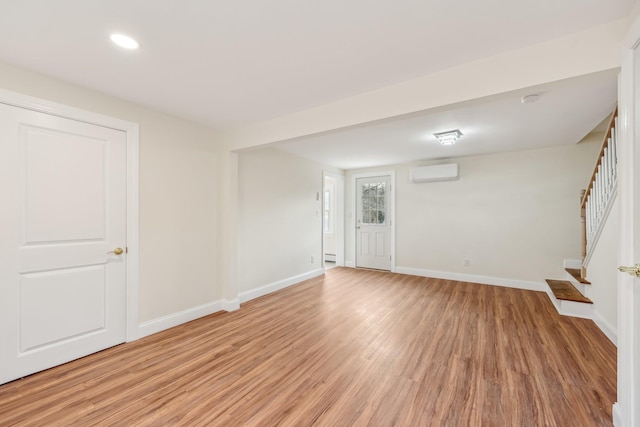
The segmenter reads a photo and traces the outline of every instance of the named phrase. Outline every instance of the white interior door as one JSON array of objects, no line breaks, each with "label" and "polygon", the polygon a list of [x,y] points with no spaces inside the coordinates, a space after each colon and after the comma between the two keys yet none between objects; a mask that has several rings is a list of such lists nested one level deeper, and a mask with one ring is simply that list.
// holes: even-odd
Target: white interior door
[{"label": "white interior door", "polygon": [[[640,19],[637,19],[623,42],[623,52],[619,91],[619,149],[619,194],[621,217],[619,258],[621,266],[630,267],[640,265]],[[620,271],[618,277],[618,399],[614,407],[614,422],[616,426],[640,426],[640,278]]]},{"label": "white interior door", "polygon": [[356,212],[356,267],[386,270],[391,270],[391,233],[389,208],[391,176],[356,178],[357,207]]},{"label": "white interior door", "polygon": [[126,248],[126,136],[123,132],[16,107],[0,104],[0,344],[0,384],[83,356],[125,341],[126,325],[126,275],[125,254],[115,248]]}]

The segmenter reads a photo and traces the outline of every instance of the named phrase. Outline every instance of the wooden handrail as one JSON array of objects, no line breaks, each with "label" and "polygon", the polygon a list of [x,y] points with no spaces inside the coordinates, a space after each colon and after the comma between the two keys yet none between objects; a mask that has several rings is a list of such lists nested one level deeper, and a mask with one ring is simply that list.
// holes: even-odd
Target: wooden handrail
[{"label": "wooden handrail", "polygon": [[602,145],[595,164],[587,189],[586,189],[581,201],[581,208],[584,209],[589,196],[593,187],[596,177],[598,171],[598,167],[601,165],[605,150],[608,146],[608,142],[612,132],[615,126],[615,120],[618,116],[618,110],[617,105],[611,116],[607,130],[604,136]]}]

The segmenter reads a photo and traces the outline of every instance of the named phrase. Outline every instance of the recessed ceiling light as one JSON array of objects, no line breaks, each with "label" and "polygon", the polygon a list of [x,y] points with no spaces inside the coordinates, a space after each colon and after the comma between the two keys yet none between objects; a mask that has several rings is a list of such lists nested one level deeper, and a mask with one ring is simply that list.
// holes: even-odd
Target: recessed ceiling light
[{"label": "recessed ceiling light", "polygon": [[119,46],[128,49],[133,50],[139,48],[139,43],[131,37],[121,34],[112,34],[110,37],[113,42]]},{"label": "recessed ceiling light", "polygon": [[522,96],[521,99],[521,103],[524,104],[529,103],[533,103],[537,101],[539,99],[540,95],[536,94],[529,94],[531,95]]},{"label": "recessed ceiling light", "polygon": [[443,132],[433,134],[438,140],[442,145],[447,146],[455,144],[459,138],[463,135],[459,129]]}]

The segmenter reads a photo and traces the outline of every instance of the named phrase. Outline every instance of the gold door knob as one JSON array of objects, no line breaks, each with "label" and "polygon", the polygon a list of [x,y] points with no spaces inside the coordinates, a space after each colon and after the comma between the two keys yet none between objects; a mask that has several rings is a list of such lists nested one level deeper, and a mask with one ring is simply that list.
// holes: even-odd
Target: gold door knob
[{"label": "gold door knob", "polygon": [[111,251],[107,252],[107,254],[112,254],[112,253],[116,255],[120,255],[124,252],[122,248],[118,247]]},{"label": "gold door knob", "polygon": [[634,267],[630,267],[622,266],[618,268],[619,271],[624,272],[636,277],[640,277],[640,264],[636,264]]}]

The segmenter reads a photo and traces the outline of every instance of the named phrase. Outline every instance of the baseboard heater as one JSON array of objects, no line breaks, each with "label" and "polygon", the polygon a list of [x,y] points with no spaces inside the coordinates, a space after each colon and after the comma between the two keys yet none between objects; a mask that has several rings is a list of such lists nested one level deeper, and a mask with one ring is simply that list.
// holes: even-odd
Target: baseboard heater
[{"label": "baseboard heater", "polygon": [[336,262],[336,255],[334,254],[325,254],[325,261],[334,262]]},{"label": "baseboard heater", "polygon": [[410,169],[410,178],[411,182],[416,183],[447,181],[455,180],[459,179],[459,171],[457,163],[451,163],[449,164],[445,164],[425,166],[415,167]]}]

